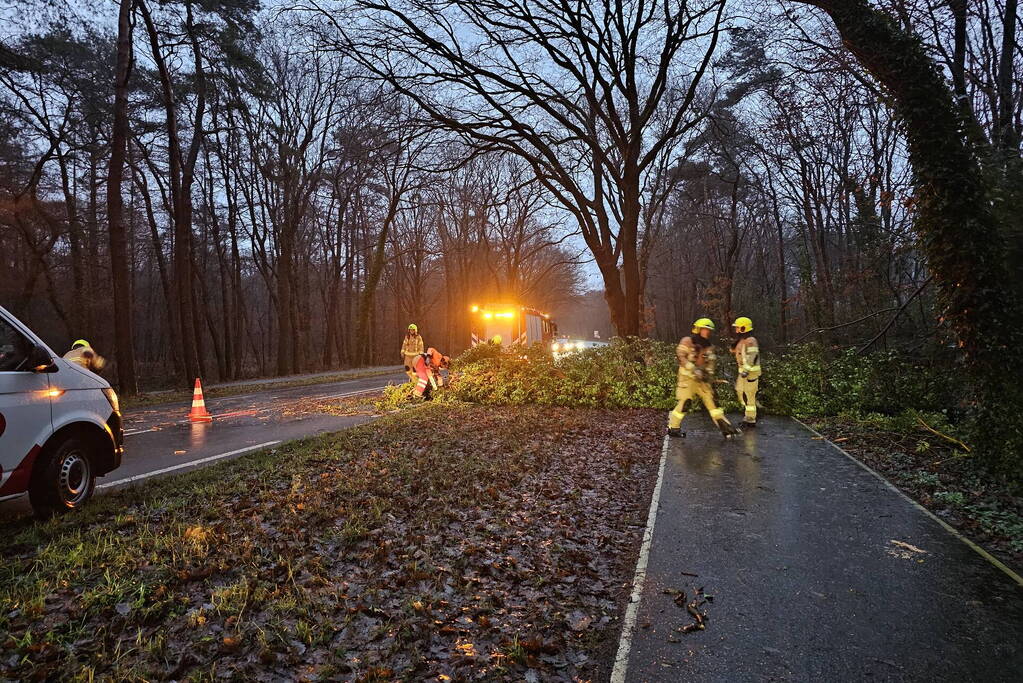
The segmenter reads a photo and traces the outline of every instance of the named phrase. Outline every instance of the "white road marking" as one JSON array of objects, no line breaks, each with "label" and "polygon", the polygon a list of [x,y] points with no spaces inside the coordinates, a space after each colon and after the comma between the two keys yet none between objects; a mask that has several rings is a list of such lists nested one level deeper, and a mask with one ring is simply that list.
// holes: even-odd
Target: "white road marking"
[{"label": "white road marking", "polygon": [[191,461],[118,480],[98,485],[96,489],[103,489],[126,484],[143,480],[151,477],[189,467],[193,467],[236,455],[273,446],[281,443],[281,441],[276,440],[200,459]]},{"label": "white road marking", "polygon": [[924,507],[890,482],[883,476],[805,423],[792,416],[793,420],[818,437],[826,442],[863,469],[878,479],[886,486],[927,516],[935,521],[951,534],[975,551],[990,563],[1004,573],[1018,584],[1023,587],[1023,578],[978,545],[964,536],[953,527]]},{"label": "white road marking", "polygon": [[665,435],[662,450],[658,475],[651,501],[647,522],[634,576],[632,592],[625,616],[619,646],[610,679],[611,683],[624,683],[633,636],[646,576],[650,549],[652,542],[670,437]]}]

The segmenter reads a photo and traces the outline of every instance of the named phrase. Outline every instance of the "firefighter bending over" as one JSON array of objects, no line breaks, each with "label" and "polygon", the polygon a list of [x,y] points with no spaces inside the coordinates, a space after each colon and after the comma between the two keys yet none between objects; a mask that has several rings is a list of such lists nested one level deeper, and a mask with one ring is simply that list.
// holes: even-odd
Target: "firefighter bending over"
[{"label": "firefighter bending over", "polygon": [[685,415],[686,404],[697,395],[709,411],[711,417],[723,435],[727,437],[740,432],[725,418],[723,409],[717,407],[714,398],[712,384],[715,368],[715,359],[710,337],[715,328],[713,322],[707,318],[699,318],[692,326],[692,335],[682,338],[675,351],[679,361],[676,390],[677,406],[669,413],[668,430],[669,435],[676,437],[686,436],[679,428]]},{"label": "firefighter bending over", "polygon": [[418,333],[418,327],[414,324],[410,324],[402,345],[401,351],[405,372],[409,376],[410,382],[416,382],[416,377],[415,366],[417,358],[424,352],[424,343],[422,338]]},{"label": "firefighter bending over", "polygon": [[739,402],[744,406],[744,419],[740,426],[745,427],[755,427],[757,414],[756,397],[761,372],[759,347],[756,338],[752,336],[753,323],[749,317],[738,317],[733,324],[733,331],[737,338],[732,348],[737,364],[738,373],[735,386]]},{"label": "firefighter bending over", "polygon": [[102,370],[105,365],[105,359],[93,350],[89,342],[83,339],[78,339],[73,343],[70,351],[63,355],[63,359],[77,364],[86,369],[98,374]]},{"label": "firefighter bending over", "polygon": [[422,353],[415,357],[412,367],[415,382],[414,395],[427,400],[431,399],[433,391],[444,385],[440,370],[448,366],[450,359],[432,348],[426,352]]},{"label": "firefighter bending over", "polygon": [[434,348],[430,347],[425,354],[431,381],[433,388],[442,387],[444,382],[441,370],[449,367],[451,359]]}]

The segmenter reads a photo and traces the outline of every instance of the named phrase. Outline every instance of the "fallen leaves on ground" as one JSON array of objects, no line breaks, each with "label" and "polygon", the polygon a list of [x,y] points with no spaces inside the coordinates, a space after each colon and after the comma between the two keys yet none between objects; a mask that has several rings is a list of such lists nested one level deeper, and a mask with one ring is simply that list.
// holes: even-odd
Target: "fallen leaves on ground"
[{"label": "fallen leaves on ground", "polygon": [[228,678],[244,680],[574,680],[606,676],[619,630],[618,615],[627,594],[660,451],[661,414],[648,412],[427,405],[368,425],[99,499],[83,516],[3,529],[0,558],[0,650],[0,676],[36,680],[67,677],[130,679]]},{"label": "fallen leaves on ground", "polygon": [[384,413],[376,407],[375,403],[383,394],[378,392],[358,395],[353,397],[324,399],[315,397],[305,397],[291,400],[280,409],[281,416],[288,418],[317,414],[323,414],[337,416],[372,415],[380,415]]},{"label": "fallen leaves on ground", "polygon": [[667,588],[662,591],[666,594],[671,595],[676,606],[687,612],[687,621],[676,627],[668,636],[668,642],[682,642],[674,635],[678,633],[685,634],[705,630],[709,615],[703,608],[713,601],[713,596],[705,594],[702,586],[691,591],[692,599],[688,599],[686,590],[673,588]]}]

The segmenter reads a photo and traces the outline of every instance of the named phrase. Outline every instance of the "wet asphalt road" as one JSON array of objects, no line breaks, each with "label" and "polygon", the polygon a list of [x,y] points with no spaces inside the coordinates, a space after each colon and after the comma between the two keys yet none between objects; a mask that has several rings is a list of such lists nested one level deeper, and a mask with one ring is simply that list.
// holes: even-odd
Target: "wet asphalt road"
[{"label": "wet asphalt road", "polygon": [[[307,386],[265,390],[236,396],[213,398],[207,391],[206,406],[215,419],[210,423],[190,423],[187,418],[191,403],[172,403],[125,411],[125,454],[120,468],[97,480],[98,493],[162,474],[177,473],[295,439],[338,430],[371,420],[370,416],[336,416],[313,413],[289,416],[283,414],[283,409],[300,401],[341,399],[406,381],[408,376],[399,371],[370,377]],[[0,516],[17,516],[30,513],[26,495],[16,500],[0,503]]]},{"label": "wet asphalt road", "polygon": [[[644,589],[627,672],[627,681],[974,681],[1023,681],[1023,587],[867,471],[790,419],[768,417],[754,430],[726,443],[702,416],[687,417],[688,438],[670,442]],[[707,630],[686,635],[673,630],[692,620],[665,589],[683,589],[690,597],[700,587],[715,598],[707,607]]]}]

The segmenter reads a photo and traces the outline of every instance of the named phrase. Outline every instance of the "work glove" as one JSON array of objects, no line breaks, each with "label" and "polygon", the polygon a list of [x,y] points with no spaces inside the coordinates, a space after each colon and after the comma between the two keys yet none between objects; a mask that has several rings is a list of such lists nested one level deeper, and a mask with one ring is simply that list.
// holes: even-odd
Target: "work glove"
[{"label": "work glove", "polygon": [[706,380],[706,374],[704,370],[700,368],[696,368],[694,371],[694,378],[698,381],[702,382]]},{"label": "work glove", "polygon": [[407,372],[411,370],[410,366],[406,365],[404,365],[404,370]]}]

